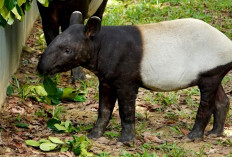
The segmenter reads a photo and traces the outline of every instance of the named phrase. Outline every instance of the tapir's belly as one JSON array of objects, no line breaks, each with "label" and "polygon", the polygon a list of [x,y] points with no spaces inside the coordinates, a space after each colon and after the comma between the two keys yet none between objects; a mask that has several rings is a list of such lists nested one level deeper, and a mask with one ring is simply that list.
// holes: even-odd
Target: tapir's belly
[{"label": "tapir's belly", "polygon": [[232,62],[232,42],[223,34],[211,26],[201,21],[192,19],[186,19],[184,20],[178,20],[156,24],[137,26],[140,30],[143,41],[143,57],[140,65],[141,77],[144,86],[159,91],[170,91],[189,87],[191,83],[199,77],[199,74],[209,71],[219,66]]}]

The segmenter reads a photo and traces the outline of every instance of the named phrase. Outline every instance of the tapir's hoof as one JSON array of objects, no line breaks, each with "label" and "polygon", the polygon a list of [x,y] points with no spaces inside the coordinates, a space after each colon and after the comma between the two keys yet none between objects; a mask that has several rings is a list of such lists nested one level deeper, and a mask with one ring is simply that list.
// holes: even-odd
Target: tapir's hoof
[{"label": "tapir's hoof", "polygon": [[76,80],[80,80],[84,81],[86,78],[85,74],[81,67],[77,67],[77,68],[72,69],[72,75],[75,81]]},{"label": "tapir's hoof", "polygon": [[89,139],[99,138],[104,134],[100,131],[98,131],[93,129],[87,136]]},{"label": "tapir's hoof", "polygon": [[196,141],[203,140],[203,134],[200,133],[195,131],[196,132],[192,131],[186,136],[192,141]]},{"label": "tapir's hoof", "polygon": [[205,133],[206,136],[214,138],[217,137],[223,136],[223,131],[212,130]]},{"label": "tapir's hoof", "polygon": [[197,138],[191,139],[186,136],[184,136],[181,141],[186,143],[193,142],[199,142],[203,140],[203,138]]}]

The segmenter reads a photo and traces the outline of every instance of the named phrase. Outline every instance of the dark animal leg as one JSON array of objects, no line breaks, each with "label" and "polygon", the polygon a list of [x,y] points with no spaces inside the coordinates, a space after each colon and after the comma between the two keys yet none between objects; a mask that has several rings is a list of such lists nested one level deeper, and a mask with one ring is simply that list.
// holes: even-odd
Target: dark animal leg
[{"label": "dark animal leg", "polygon": [[[210,77],[208,80],[202,81],[202,85],[199,85],[200,90],[201,94],[200,107],[199,105],[198,111],[196,116],[196,120],[192,130],[192,131],[186,136],[192,140],[199,139],[199,138],[202,139],[203,137],[204,132],[205,128],[209,121],[215,107],[215,99],[217,91],[217,87],[214,83],[211,82]],[[214,87],[216,86],[216,88]]]},{"label": "dark animal leg", "polygon": [[106,83],[100,82],[99,89],[99,103],[98,118],[96,123],[94,127],[88,135],[89,138],[97,138],[103,135],[104,131],[105,131],[106,127],[108,124],[112,114],[112,112],[114,108],[116,100],[116,92],[114,87]]},{"label": "dark animal leg", "polygon": [[42,24],[45,37],[45,39],[48,46],[54,38],[59,34],[59,26],[58,21],[55,20],[55,18],[47,18],[45,17],[50,16],[47,10],[48,9],[44,7],[38,2],[37,1],[38,8],[40,12],[40,14],[43,20],[42,19]]},{"label": "dark animal leg", "polygon": [[121,135],[119,139],[117,139],[121,142],[130,141],[134,139],[135,137],[135,103],[138,87],[137,89],[132,86],[128,85],[128,86],[118,89],[117,93],[118,93],[119,112],[120,114],[122,130],[121,131]]},{"label": "dark animal leg", "polygon": [[107,2],[107,0],[103,0],[103,1],[99,8],[96,12],[96,14],[95,12],[93,16],[97,16],[102,19],[103,13],[105,9]]},{"label": "dark animal leg", "polygon": [[77,67],[71,70],[71,75],[74,77],[70,79],[73,79],[71,80],[74,84],[75,80],[85,80],[86,79],[85,74],[82,68],[83,67]]},{"label": "dark animal leg", "polygon": [[210,135],[210,134],[214,136],[221,136],[223,133],[225,121],[229,107],[229,100],[223,89],[222,85],[219,85],[216,96],[215,105],[214,111],[213,112],[214,118],[213,129],[206,134],[206,135]]}]

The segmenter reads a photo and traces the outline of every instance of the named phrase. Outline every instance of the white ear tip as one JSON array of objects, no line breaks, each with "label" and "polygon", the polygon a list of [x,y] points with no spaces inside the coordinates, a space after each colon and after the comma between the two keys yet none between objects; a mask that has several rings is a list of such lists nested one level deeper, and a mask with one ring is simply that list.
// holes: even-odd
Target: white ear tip
[{"label": "white ear tip", "polygon": [[93,16],[90,18],[98,19],[100,21],[102,20],[97,16]]},{"label": "white ear tip", "polygon": [[74,11],[73,13],[77,14],[81,14],[81,15],[83,14],[79,11]]}]

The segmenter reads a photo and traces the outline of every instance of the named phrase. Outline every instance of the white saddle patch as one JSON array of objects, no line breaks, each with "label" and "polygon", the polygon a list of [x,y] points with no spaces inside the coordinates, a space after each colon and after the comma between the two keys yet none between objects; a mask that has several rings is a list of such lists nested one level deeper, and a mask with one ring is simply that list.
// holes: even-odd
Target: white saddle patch
[{"label": "white saddle patch", "polygon": [[188,87],[192,82],[197,79],[199,74],[210,70],[222,65],[224,65],[232,61],[232,42],[222,33],[208,24],[202,21],[194,19],[182,19],[164,22],[153,24],[141,25],[137,26],[141,33],[143,42],[143,56],[141,64],[141,75],[143,83],[145,86],[158,91],[168,91],[180,89]]}]

